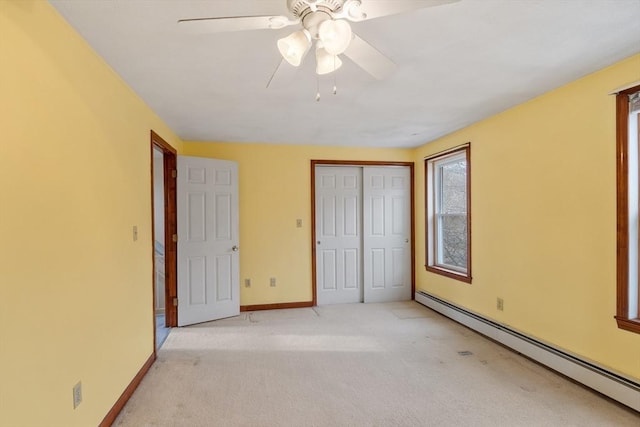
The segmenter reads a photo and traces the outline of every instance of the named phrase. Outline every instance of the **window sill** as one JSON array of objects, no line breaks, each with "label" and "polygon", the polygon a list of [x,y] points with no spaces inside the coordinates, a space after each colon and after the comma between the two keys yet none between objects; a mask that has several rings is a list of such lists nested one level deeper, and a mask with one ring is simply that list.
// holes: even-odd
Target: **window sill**
[{"label": "window sill", "polygon": [[425,267],[426,271],[444,276],[453,279],[464,282],[470,284],[472,280],[471,276],[461,273],[434,266],[430,266],[426,265]]},{"label": "window sill", "polygon": [[618,328],[632,332],[640,333],[640,318],[631,319],[615,316],[618,326]]}]

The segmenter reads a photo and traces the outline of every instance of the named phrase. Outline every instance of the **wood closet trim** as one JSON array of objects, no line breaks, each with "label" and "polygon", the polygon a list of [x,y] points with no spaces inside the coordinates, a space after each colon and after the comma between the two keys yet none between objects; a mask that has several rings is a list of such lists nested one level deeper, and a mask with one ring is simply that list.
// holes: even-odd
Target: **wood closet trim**
[{"label": "wood closet trim", "polygon": [[310,164],[311,186],[311,242],[312,264],[312,305],[317,306],[316,259],[316,238],[315,191],[315,166],[322,166],[398,166],[409,167],[410,171],[410,217],[411,237],[410,241],[411,253],[411,299],[414,300],[415,296],[415,189],[414,162],[386,161],[361,161],[339,160],[311,160]]},{"label": "wood closet trim", "polygon": [[277,303],[268,304],[246,305],[240,306],[240,312],[245,312],[265,310],[281,309],[302,308],[312,307],[314,305],[312,301],[303,301],[301,302]]}]

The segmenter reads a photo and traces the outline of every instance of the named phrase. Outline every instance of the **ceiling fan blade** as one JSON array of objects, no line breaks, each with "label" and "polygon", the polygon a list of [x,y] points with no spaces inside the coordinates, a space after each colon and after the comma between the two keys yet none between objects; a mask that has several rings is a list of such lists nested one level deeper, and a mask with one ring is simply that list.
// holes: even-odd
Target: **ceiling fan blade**
[{"label": "ceiling fan blade", "polygon": [[345,9],[343,13],[344,18],[357,22],[401,13],[431,7],[457,2],[461,0],[363,0],[361,6],[353,8],[351,14],[349,9]]},{"label": "ceiling fan blade", "polygon": [[371,45],[358,36],[354,34],[354,37],[344,55],[351,59],[355,63],[367,72],[377,79],[381,80],[389,76],[395,70],[396,66],[391,60]]},{"label": "ceiling fan blade", "polygon": [[284,16],[237,16],[235,17],[218,17],[204,18],[182,19],[178,20],[178,24],[185,29],[198,33],[208,33],[229,32],[250,30],[269,29],[279,29],[287,26],[299,24],[300,19],[292,20]]}]

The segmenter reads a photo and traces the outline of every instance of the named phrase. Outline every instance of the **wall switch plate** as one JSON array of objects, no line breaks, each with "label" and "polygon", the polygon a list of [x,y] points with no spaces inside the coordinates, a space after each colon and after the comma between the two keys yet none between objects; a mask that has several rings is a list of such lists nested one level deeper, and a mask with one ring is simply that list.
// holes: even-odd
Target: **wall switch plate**
[{"label": "wall switch plate", "polygon": [[497,298],[497,305],[496,303],[497,310],[502,311],[504,310],[504,300],[501,298]]},{"label": "wall switch plate", "polygon": [[135,224],[133,227],[133,241],[137,241],[138,239],[138,228]]},{"label": "wall switch plate", "polygon": [[302,226],[302,219],[298,219],[297,218],[296,223],[297,228],[301,228]]},{"label": "wall switch plate", "polygon": [[276,278],[270,278],[270,285],[271,287],[275,287],[276,285]]},{"label": "wall switch plate", "polygon": [[251,279],[247,278],[244,281],[245,287],[247,288],[251,287]]},{"label": "wall switch plate", "polygon": [[81,382],[78,382],[73,388],[73,408],[75,409],[79,406],[82,401],[82,386]]}]

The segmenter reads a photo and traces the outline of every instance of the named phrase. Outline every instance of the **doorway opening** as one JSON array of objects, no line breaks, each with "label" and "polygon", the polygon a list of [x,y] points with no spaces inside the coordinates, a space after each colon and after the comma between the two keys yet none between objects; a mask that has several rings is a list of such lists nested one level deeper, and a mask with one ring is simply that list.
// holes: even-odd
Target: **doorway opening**
[{"label": "doorway opening", "polygon": [[177,308],[174,304],[177,296],[177,278],[176,271],[177,263],[176,226],[177,222],[176,211],[176,150],[151,130],[151,149],[152,219],[153,275],[153,297],[154,333],[155,350],[159,349],[169,333],[169,328],[177,325]]}]

